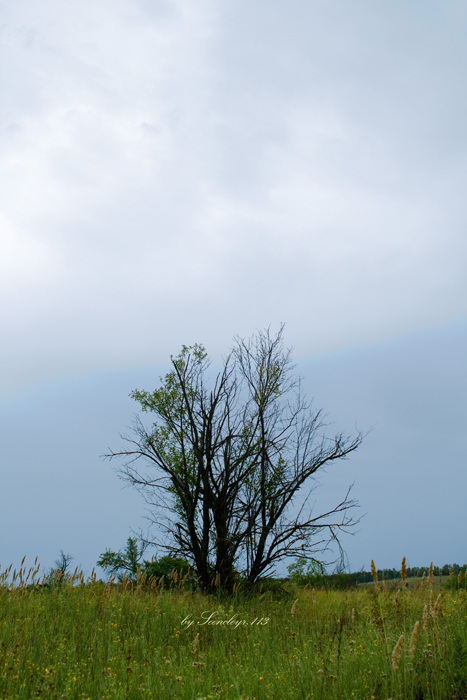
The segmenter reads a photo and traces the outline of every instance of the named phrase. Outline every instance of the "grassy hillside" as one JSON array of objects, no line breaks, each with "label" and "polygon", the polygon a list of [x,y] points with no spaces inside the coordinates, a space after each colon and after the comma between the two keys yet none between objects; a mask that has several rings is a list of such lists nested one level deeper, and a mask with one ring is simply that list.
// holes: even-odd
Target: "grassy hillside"
[{"label": "grassy hillside", "polygon": [[178,582],[166,590],[156,581],[150,586],[106,583],[93,579],[68,581],[49,587],[3,584],[0,594],[0,655],[3,674],[0,684],[1,698],[11,700],[35,698],[95,700],[107,698],[130,699],[156,698],[254,700],[296,700],[300,698],[408,700],[467,698],[467,608],[465,591],[408,590],[379,592],[365,585],[346,591],[299,589],[287,584],[274,591],[257,592],[248,599],[239,591],[235,597],[206,596],[188,591]]}]

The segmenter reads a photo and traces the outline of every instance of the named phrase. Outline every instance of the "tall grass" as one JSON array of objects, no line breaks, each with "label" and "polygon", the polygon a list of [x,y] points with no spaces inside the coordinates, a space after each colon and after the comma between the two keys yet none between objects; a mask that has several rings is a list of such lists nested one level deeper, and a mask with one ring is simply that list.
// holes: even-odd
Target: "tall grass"
[{"label": "tall grass", "polygon": [[27,575],[22,569],[13,577],[0,574],[0,629],[1,697],[10,700],[37,698],[100,700],[106,698],[154,698],[258,700],[274,697],[278,700],[317,699],[443,700],[467,697],[467,610],[465,590],[443,590],[436,596],[430,586],[395,591],[362,587],[341,591],[292,587],[287,584],[275,591],[257,591],[246,597],[241,588],[230,598],[187,590],[184,580],[171,579],[170,589],[156,580],[118,583],[98,581],[94,572],[86,581],[82,572],[39,586],[36,566]]}]

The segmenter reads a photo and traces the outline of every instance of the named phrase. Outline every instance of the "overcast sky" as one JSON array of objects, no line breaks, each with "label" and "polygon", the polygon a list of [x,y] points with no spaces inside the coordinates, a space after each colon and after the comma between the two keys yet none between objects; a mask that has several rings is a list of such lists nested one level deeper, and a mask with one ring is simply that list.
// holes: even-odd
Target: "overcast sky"
[{"label": "overcast sky", "polygon": [[235,335],[250,336],[255,329],[286,322],[285,343],[293,348],[309,394],[346,430],[376,426],[355,456],[323,480],[322,499],[337,497],[350,481],[366,515],[356,536],[347,543],[351,567],[396,566],[405,554],[414,564],[467,562],[464,531],[467,310],[466,280],[467,0],[287,0],[198,0],[0,0],[1,101],[0,276],[2,464],[0,563],[3,567],[27,554],[50,566],[61,548],[75,555],[76,562],[90,568],[107,546],[117,550],[141,523],[142,503],[99,457],[131,422],[136,405],[127,398],[132,388],[154,388],[168,358],[184,344],[203,343],[217,362]]}]

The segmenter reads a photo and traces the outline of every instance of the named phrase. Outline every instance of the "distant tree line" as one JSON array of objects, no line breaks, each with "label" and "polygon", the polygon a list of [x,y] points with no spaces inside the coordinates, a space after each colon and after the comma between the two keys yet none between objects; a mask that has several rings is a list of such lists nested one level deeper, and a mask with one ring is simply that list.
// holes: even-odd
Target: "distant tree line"
[{"label": "distant tree line", "polygon": [[[451,565],[446,563],[443,567],[433,566],[433,575],[437,577],[449,575],[452,565],[452,574],[457,577],[459,572],[467,569],[467,564],[461,566],[455,563]],[[401,578],[401,574],[400,569],[393,568],[391,569],[377,569],[378,580],[382,582],[383,576],[386,581]],[[424,572],[428,578],[429,571],[429,567],[407,567],[406,572],[407,577],[410,578],[418,576],[419,578],[423,577]],[[372,571],[360,571],[351,574],[352,578],[358,583],[373,582]]]}]

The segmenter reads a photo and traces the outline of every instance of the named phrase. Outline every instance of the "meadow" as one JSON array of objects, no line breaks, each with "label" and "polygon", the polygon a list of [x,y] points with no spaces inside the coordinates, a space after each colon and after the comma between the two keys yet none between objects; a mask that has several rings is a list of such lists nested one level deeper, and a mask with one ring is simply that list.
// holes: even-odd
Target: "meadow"
[{"label": "meadow", "polygon": [[169,581],[98,581],[94,572],[86,581],[81,572],[42,586],[34,577],[39,569],[22,570],[12,579],[10,570],[0,575],[0,615],[1,699],[26,700],[32,698],[81,700],[158,698],[247,700],[350,699],[407,700],[467,698],[467,612],[464,571],[458,576],[459,590],[435,589],[433,577],[416,582],[415,587],[385,586],[379,582],[342,591],[298,587],[286,582],[268,589],[261,585],[247,595],[239,585],[234,595],[224,596],[220,588],[210,596],[189,588],[174,570]]}]

